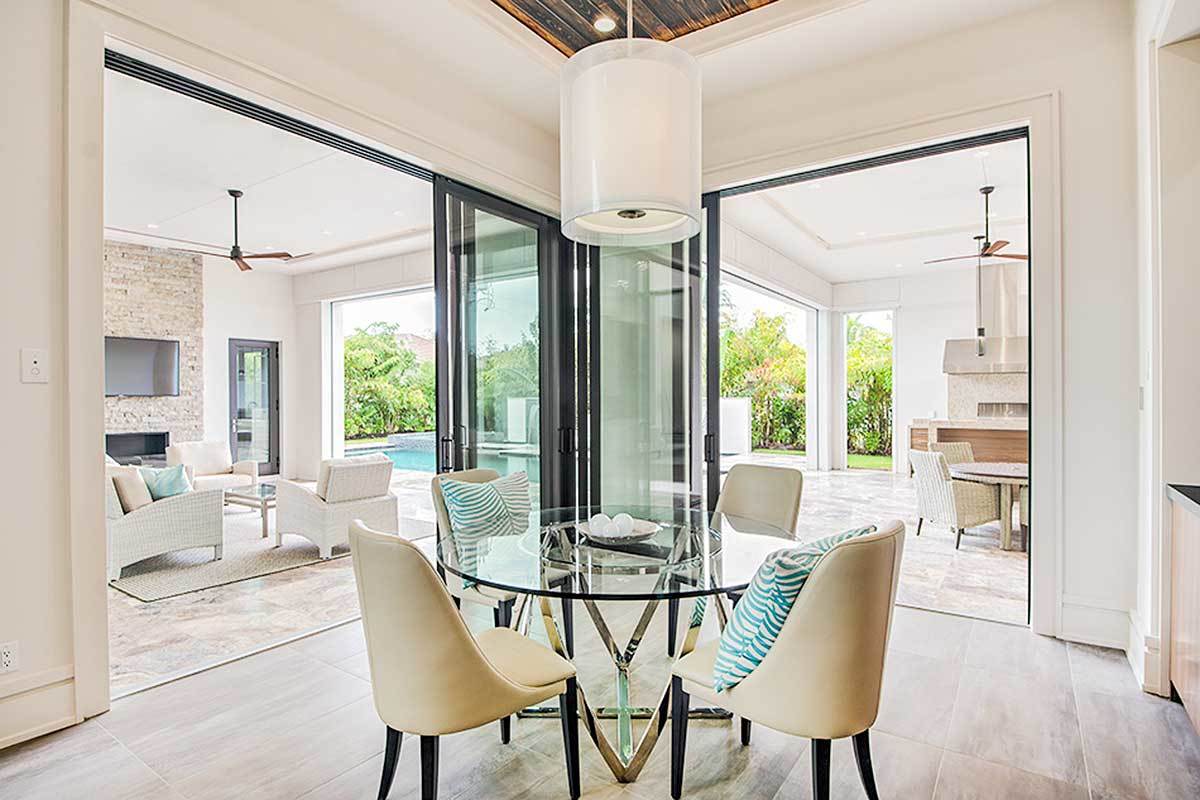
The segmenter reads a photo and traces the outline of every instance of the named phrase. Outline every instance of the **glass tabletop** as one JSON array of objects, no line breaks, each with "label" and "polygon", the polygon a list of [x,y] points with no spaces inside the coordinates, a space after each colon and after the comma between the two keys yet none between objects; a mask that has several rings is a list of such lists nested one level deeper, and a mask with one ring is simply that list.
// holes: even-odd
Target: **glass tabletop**
[{"label": "glass tabletop", "polygon": [[276,484],[263,482],[252,486],[243,486],[226,489],[226,494],[244,497],[252,499],[273,499],[276,495]]},{"label": "glass tabletop", "polygon": [[[561,508],[534,511],[523,529],[506,524],[492,530],[456,531],[438,537],[436,553],[439,564],[447,571],[479,585],[524,594],[599,600],[663,599],[693,597],[744,590],[767,554],[794,545],[793,537],[779,528],[735,516],[689,509],[613,507]],[[611,518],[623,513],[629,514],[641,536],[638,541],[614,541],[593,530],[588,518],[601,512]]]}]

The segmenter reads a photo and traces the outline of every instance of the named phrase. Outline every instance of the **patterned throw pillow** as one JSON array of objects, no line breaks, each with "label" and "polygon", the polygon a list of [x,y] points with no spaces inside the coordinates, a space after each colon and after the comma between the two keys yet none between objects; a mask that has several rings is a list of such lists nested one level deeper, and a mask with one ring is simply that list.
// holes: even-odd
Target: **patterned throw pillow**
[{"label": "patterned throw pillow", "polygon": [[184,465],[180,464],[162,469],[140,468],[140,473],[146,484],[151,496],[155,501],[191,491],[192,489],[187,477]]},{"label": "patterned throw pillow", "polygon": [[838,544],[852,538],[874,532],[874,525],[850,530],[809,542],[798,548],[777,551],[767,556],[744,595],[738,603],[721,637],[714,667],[714,688],[718,693],[734,686],[744,679],[763,661],[780,632],[795,601],[812,571],[823,556]]},{"label": "patterned throw pillow", "polygon": [[[450,479],[442,480],[440,484],[452,530],[459,566],[465,574],[471,574],[475,569],[482,543],[492,536],[521,534],[527,530],[532,506],[527,474],[521,471],[484,483],[463,482]],[[463,584],[466,589],[475,585],[474,581],[464,578]]]}]

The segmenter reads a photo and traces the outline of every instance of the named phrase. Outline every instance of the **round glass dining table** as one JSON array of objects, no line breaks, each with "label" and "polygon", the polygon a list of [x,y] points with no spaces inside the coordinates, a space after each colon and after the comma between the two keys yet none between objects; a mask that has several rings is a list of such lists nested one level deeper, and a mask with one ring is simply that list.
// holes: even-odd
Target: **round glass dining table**
[{"label": "round glass dining table", "polygon": [[[470,583],[518,595],[512,626],[527,631],[532,615],[540,611],[551,647],[564,657],[568,657],[553,611],[555,599],[581,600],[613,662],[617,705],[594,709],[588,704],[584,686],[579,684],[581,720],[617,780],[634,781],[654,747],[667,718],[669,682],[654,706],[633,705],[629,696],[629,672],[639,646],[661,602],[695,599],[676,658],[692,652],[709,606],[715,608],[721,629],[727,620],[726,596],[744,591],[767,555],[788,546],[794,537],[781,529],[745,518],[687,508],[602,506],[590,508],[552,508],[532,512],[526,526],[503,524],[487,530],[452,530],[437,540],[436,555],[440,567]],[[603,613],[600,601],[643,602],[644,608],[626,644],[618,643]],[[593,533],[588,518],[602,512],[611,518],[625,512],[637,522],[638,541],[616,541]],[[610,718],[616,719],[616,741],[611,742],[597,721]],[[649,719],[639,742],[634,742],[633,721],[636,717]],[[530,710],[529,715],[553,715],[557,710]],[[714,715],[715,710],[699,709],[698,715]]]}]

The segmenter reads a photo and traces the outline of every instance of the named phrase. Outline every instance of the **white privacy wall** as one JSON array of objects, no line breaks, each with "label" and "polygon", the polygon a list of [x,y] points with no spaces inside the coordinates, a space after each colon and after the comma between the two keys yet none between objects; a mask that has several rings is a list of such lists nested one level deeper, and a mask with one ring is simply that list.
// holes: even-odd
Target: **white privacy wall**
[{"label": "white privacy wall", "polygon": [[255,339],[280,342],[280,475],[289,475],[291,466],[290,438],[287,434],[293,404],[297,398],[296,368],[308,355],[295,345],[296,317],[292,294],[292,276],[261,270],[242,272],[229,259],[205,257],[204,262],[204,440],[229,441],[229,339]]},{"label": "white privacy wall", "polygon": [[[788,152],[817,151],[906,124],[952,117],[987,106],[1053,93],[1059,119],[1062,283],[1061,329],[1063,374],[1062,467],[1063,519],[1058,627],[1065,637],[1124,646],[1134,597],[1138,436],[1138,371],[1133,30],[1131,5],[1123,0],[1066,0],[827,70],[784,78],[776,85],[704,107],[706,189],[785,171]],[[1050,178],[1034,174],[1033,183]]]},{"label": "white privacy wall", "polygon": [[[975,334],[975,290],[973,269],[969,267],[938,268],[925,274],[833,285],[834,307],[840,312],[891,309],[893,313],[893,342],[894,471],[907,472],[908,426],[913,419],[948,415],[947,381],[942,366],[945,339],[968,338]],[[845,371],[842,363],[833,365],[833,369]]]}]

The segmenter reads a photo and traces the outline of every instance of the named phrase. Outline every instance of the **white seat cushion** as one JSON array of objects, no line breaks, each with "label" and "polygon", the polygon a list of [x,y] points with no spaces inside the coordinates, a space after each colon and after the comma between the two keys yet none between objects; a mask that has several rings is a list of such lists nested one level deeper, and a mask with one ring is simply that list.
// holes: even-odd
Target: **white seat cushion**
[{"label": "white seat cushion", "polygon": [[181,463],[190,466],[195,476],[229,473],[232,469],[232,457],[229,444],[223,441],[203,441],[199,442],[181,442],[167,447],[168,463],[172,465]]},{"label": "white seat cushion", "polygon": [[249,487],[254,485],[254,478],[249,475],[228,473],[216,475],[195,475],[193,482],[193,488],[198,491],[209,489],[228,489],[242,487]]}]

